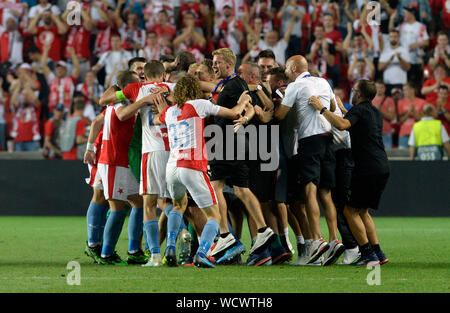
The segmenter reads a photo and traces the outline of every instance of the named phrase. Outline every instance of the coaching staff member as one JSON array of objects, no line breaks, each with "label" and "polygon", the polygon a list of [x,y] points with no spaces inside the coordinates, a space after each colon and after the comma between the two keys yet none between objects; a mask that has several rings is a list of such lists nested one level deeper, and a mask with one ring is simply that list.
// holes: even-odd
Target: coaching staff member
[{"label": "coaching staff member", "polygon": [[[231,184],[237,197],[243,202],[249,214],[257,226],[258,232],[255,242],[249,253],[259,253],[267,247],[276,237],[272,229],[266,226],[259,201],[249,188],[249,171],[248,162],[237,158],[237,146],[238,136],[242,136],[242,134],[231,133],[232,138],[227,139],[229,126],[233,127],[233,121],[218,117],[215,117],[215,124],[221,128],[225,138],[223,142],[216,142],[215,147],[221,146],[224,156],[224,160],[213,159],[209,161],[211,172],[211,181],[217,196],[221,216],[220,227],[220,237],[211,255],[216,258],[222,252],[234,245],[236,241],[228,228],[227,217],[227,207],[223,191],[226,179]],[[233,107],[245,97],[245,92],[249,90],[247,83],[235,73],[236,56],[229,48],[223,48],[213,51],[213,68],[216,79],[221,80],[212,91],[212,95],[216,100],[217,105],[229,108]],[[249,106],[243,118],[248,122],[254,115],[254,111],[253,106]],[[227,154],[226,150],[231,149],[227,144],[234,145],[234,159],[225,159]],[[245,143],[245,149],[248,150],[248,142]],[[242,139],[247,141],[245,135]],[[222,88],[218,93],[218,87]]]},{"label": "coaching staff member", "polygon": [[324,107],[318,98],[314,96],[310,98],[310,104],[317,110],[334,126],[340,130],[346,130],[350,132],[352,147],[351,147],[355,165],[352,177],[350,199],[345,207],[344,212],[352,232],[360,247],[361,259],[355,264],[369,266],[389,262],[380,248],[375,224],[367,209],[377,209],[381,195],[386,185],[389,175],[389,168],[387,156],[382,141],[382,116],[380,112],[371,102],[376,94],[376,88],[373,82],[366,80],[359,80],[353,89],[352,107],[343,118],[332,113]]}]

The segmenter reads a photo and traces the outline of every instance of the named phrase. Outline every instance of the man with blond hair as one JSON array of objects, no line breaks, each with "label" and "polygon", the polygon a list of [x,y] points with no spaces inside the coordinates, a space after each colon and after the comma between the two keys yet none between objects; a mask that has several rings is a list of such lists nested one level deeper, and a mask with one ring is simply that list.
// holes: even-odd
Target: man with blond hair
[{"label": "man with blond hair", "polygon": [[[244,132],[233,132],[233,121],[215,116],[215,123],[222,131],[223,139],[214,139],[216,155],[210,158],[211,180],[217,196],[221,216],[220,229],[220,237],[211,255],[216,259],[222,256],[227,249],[234,247],[242,254],[246,250],[230,232],[228,225],[226,201],[223,194],[223,190],[226,180],[233,186],[235,194],[245,205],[251,217],[256,224],[258,231],[255,241],[250,251],[251,256],[261,254],[276,237],[271,228],[267,227],[263,217],[260,204],[258,200],[249,188],[249,168],[247,160],[236,157],[248,153],[248,142]],[[242,93],[248,90],[248,84],[240,77],[235,74],[236,55],[229,49],[223,48],[213,51],[213,67],[215,78],[220,81],[212,91],[212,95],[216,100],[217,105],[229,108],[234,108]],[[240,119],[245,125],[254,115],[253,105],[248,105],[244,114]],[[242,140],[245,144],[245,151],[239,151],[235,148],[241,148],[236,143]],[[217,152],[222,150],[222,156]],[[221,87],[220,93],[216,91]]]}]

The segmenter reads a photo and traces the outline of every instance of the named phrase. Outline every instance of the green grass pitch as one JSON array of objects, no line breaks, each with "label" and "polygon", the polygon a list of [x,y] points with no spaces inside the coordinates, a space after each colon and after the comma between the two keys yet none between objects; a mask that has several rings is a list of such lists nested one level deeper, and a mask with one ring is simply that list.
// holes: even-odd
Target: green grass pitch
[{"label": "green grass pitch", "polygon": [[[143,268],[139,266],[115,267],[92,264],[91,260],[83,254],[86,237],[86,225],[85,218],[79,217],[0,217],[0,292],[113,292],[149,292],[153,293],[192,292],[260,293],[343,292],[406,292],[410,293],[423,292],[450,293],[450,218],[374,218],[382,247],[390,260],[388,264],[381,266],[379,273],[380,285],[368,285],[366,276],[375,274],[368,269],[334,265],[329,267],[297,267],[286,265],[256,267],[234,266],[224,266],[213,269],[203,269],[188,267],[169,268],[165,266],[158,268]],[[70,271],[66,267],[69,261],[76,261],[80,263],[81,285],[68,285],[67,281]],[[117,249],[119,255],[126,258],[127,240],[127,228],[125,223]],[[249,242],[248,232],[244,226],[243,242],[248,248]],[[322,229],[326,240],[326,223],[322,220]],[[296,242],[291,231],[291,242]]]}]

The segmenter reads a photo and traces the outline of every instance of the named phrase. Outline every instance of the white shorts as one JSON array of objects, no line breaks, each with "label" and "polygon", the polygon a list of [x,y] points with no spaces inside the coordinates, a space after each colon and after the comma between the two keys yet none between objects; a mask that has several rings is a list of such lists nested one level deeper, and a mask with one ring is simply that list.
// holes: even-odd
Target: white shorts
[{"label": "white shorts", "polygon": [[143,153],[141,161],[140,186],[139,193],[141,195],[147,195],[154,194],[159,195],[159,198],[169,198],[170,195],[167,189],[166,178],[166,170],[167,162],[169,157],[170,151],[155,151],[153,152]]},{"label": "white shorts", "polygon": [[102,181],[100,175],[98,171],[98,167],[96,166],[92,166],[89,164],[88,163],[89,174],[90,174],[88,178],[85,179],[86,183],[91,186],[95,188],[97,188],[103,190],[103,186]]},{"label": "white shorts", "polygon": [[139,185],[135,177],[129,168],[111,165],[103,164],[99,163],[97,166],[98,168],[97,172],[100,174],[100,178],[104,188],[104,195],[106,200],[112,199],[117,200],[127,201],[127,197],[131,195],[138,194],[139,190]]},{"label": "white shorts", "polygon": [[167,186],[172,199],[177,200],[182,198],[187,189],[199,208],[205,208],[217,204],[217,200],[215,192],[211,184],[208,176],[206,172],[199,171],[187,168],[177,167],[175,163],[168,163],[166,171]]}]

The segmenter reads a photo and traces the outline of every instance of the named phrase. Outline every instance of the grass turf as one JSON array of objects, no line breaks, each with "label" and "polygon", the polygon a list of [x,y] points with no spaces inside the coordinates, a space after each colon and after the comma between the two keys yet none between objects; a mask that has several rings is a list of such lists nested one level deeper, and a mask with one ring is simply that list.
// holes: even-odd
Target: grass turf
[{"label": "grass turf", "polygon": [[[368,285],[366,279],[371,270],[349,266],[309,267],[298,267],[283,265],[255,267],[235,266],[224,266],[213,269],[203,269],[188,267],[169,268],[165,266],[158,268],[143,268],[139,266],[116,267],[95,265],[83,252],[86,238],[86,225],[85,218],[79,217],[1,217],[0,238],[0,292],[173,292],[223,292],[230,293],[255,292],[259,293],[336,292],[431,292],[446,293],[450,292],[450,240],[450,218],[374,218],[382,247],[391,262],[380,268],[381,285]],[[69,261],[78,261],[81,266],[81,285],[71,285],[66,284],[70,270],[66,268]],[[127,230],[125,224],[117,249],[119,255],[126,259],[127,239]],[[244,226],[243,241],[248,248],[249,236]],[[322,218],[322,229],[326,240],[326,224]],[[291,231],[291,243],[296,242]]]}]

